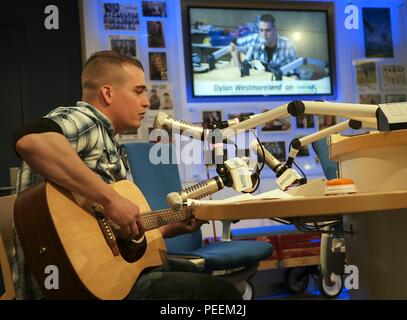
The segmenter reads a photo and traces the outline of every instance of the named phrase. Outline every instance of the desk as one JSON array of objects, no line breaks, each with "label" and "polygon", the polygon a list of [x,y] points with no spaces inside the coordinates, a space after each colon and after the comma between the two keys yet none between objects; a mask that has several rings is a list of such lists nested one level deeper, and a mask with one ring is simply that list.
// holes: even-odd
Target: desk
[{"label": "desk", "polygon": [[[359,268],[359,290],[350,290],[351,299],[407,299],[407,279],[406,275],[407,265],[406,237],[407,223],[407,209],[391,210],[382,207],[380,210],[366,215],[352,214],[343,215],[344,229],[352,227],[355,232],[353,236],[345,235],[345,239],[348,264],[355,265]],[[383,133],[372,133],[349,138],[344,138],[334,134],[331,138],[330,151],[330,158],[339,162],[339,176],[352,178],[359,192],[404,192],[407,188],[407,130],[400,130]]]},{"label": "desk", "polygon": [[285,218],[315,216],[329,216],[337,214],[343,214],[344,230],[353,230],[353,234],[345,233],[346,253],[346,264],[357,266],[359,273],[359,289],[349,290],[351,299],[407,299],[407,240],[406,236],[407,232],[407,129],[385,133],[374,133],[348,138],[335,135],[331,137],[330,150],[330,158],[339,162],[339,176],[354,179],[358,193],[350,195],[320,196],[279,200],[258,201],[250,203],[239,203],[216,206],[198,206],[195,210],[195,215],[201,219],[242,219],[276,217]]},{"label": "desk", "polygon": [[325,196],[303,197],[288,199],[264,200],[249,201],[225,204],[213,205],[197,205],[194,209],[194,214],[196,218],[204,220],[224,220],[247,219],[256,219],[278,217],[283,219],[301,217],[339,215],[355,213],[362,213],[367,214],[373,212],[385,210],[397,210],[407,208],[407,191],[397,191],[395,192],[359,193],[360,194],[339,195]]}]

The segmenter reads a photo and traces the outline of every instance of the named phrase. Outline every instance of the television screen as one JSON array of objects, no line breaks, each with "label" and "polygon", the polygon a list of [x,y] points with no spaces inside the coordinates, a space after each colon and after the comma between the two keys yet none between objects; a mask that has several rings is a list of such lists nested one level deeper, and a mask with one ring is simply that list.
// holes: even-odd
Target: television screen
[{"label": "television screen", "polygon": [[[333,95],[334,48],[330,44],[330,27],[328,10],[304,9],[304,4],[301,9],[261,8],[238,8],[187,6],[186,28],[188,33],[186,40],[189,67],[186,80],[190,82],[191,97],[196,98],[204,97],[283,96]],[[269,2],[268,7],[274,6]]]}]

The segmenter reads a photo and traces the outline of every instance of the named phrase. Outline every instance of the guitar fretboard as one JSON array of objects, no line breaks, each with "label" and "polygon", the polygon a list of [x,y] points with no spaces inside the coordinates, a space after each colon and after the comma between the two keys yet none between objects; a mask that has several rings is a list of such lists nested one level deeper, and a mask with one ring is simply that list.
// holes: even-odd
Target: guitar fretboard
[{"label": "guitar fretboard", "polygon": [[180,210],[176,211],[169,209],[164,209],[146,212],[141,214],[146,231],[149,230],[155,229],[161,226],[169,224],[175,222],[187,220],[191,216],[192,212],[191,207],[185,207]]}]

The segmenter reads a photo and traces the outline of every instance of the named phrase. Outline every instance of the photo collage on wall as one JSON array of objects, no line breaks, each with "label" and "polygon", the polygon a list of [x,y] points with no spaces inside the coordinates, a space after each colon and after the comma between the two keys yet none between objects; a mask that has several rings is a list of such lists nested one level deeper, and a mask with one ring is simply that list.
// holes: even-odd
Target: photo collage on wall
[{"label": "photo collage on wall", "polygon": [[365,56],[367,59],[355,61],[356,75],[357,99],[359,103],[366,104],[374,104],[389,103],[406,102],[407,87],[406,66],[402,64],[390,63],[384,59],[394,58],[393,41],[391,23],[391,15],[390,8],[362,8],[363,20],[363,27],[365,51]]},{"label": "photo collage on wall", "polygon": [[[145,1],[136,2],[120,3],[110,0],[102,3],[103,26],[107,36],[107,49],[111,50],[130,57],[139,59],[144,67],[147,82],[148,96],[151,106],[146,112],[145,117],[140,128],[136,130],[129,131],[118,136],[119,140],[132,141],[130,140],[151,141],[149,134],[152,130],[153,122],[158,110],[173,115],[173,96],[172,85],[168,83],[169,77],[167,69],[167,55],[165,33],[165,26],[167,15],[167,4],[165,0]],[[140,47],[143,52],[140,54]]]},{"label": "photo collage on wall", "polygon": [[389,103],[406,102],[407,86],[407,80],[406,65],[379,63],[375,61],[368,61],[360,60],[355,63],[356,69],[356,82],[357,86],[358,103],[365,104],[376,104]]}]

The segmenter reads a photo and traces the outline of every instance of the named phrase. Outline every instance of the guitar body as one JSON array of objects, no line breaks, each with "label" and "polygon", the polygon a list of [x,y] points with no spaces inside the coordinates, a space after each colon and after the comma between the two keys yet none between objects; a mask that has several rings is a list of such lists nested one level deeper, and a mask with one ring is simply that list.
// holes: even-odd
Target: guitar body
[{"label": "guitar body", "polygon": [[[147,231],[144,238],[138,243],[132,243],[128,251],[127,245],[118,246],[116,239],[109,244],[106,238],[108,234],[92,209],[92,204],[77,195],[50,182],[45,182],[23,191],[17,197],[14,210],[14,220],[25,255],[30,267],[46,298],[57,299],[123,299],[128,295],[141,272],[147,268],[161,265],[165,256],[165,244],[160,231],[156,229]],[[142,193],[133,183],[125,180],[111,185],[119,194],[137,204],[142,212],[150,211],[149,206]],[[114,247],[120,247],[120,251],[113,252]]]}]

